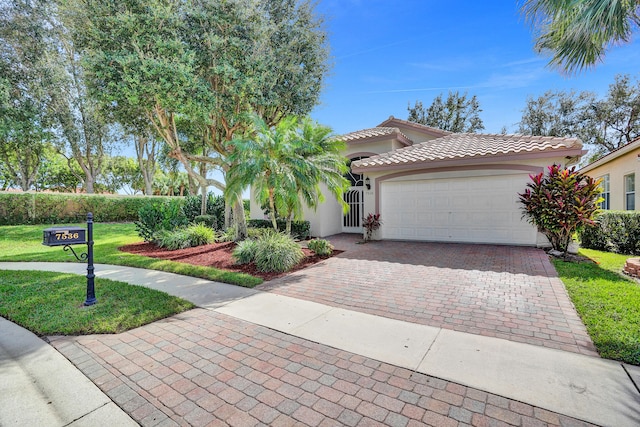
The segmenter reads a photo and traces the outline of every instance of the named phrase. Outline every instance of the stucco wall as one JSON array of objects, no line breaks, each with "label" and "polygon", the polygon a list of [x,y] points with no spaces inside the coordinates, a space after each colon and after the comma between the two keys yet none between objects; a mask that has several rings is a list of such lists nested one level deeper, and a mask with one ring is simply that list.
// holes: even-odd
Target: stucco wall
[{"label": "stucco wall", "polygon": [[[312,236],[319,237],[324,237],[342,232],[342,209],[340,205],[333,195],[327,190],[326,186],[321,185],[322,192],[326,200],[318,206],[317,210],[313,210],[305,207],[304,211],[304,219],[310,221]],[[403,146],[399,141],[391,139],[376,141],[372,143],[358,144],[350,144],[345,153],[346,158],[357,156],[384,153]],[[251,190],[250,219],[267,219],[258,205],[254,200],[254,192],[252,187]],[[365,199],[368,197],[365,191]]]},{"label": "stucco wall", "polygon": [[[398,171],[391,171],[387,172],[381,171],[366,174],[371,180],[372,186],[371,190],[365,190],[364,213],[379,213],[380,204],[376,203],[377,193],[380,189],[380,185],[375,184],[384,181],[407,181],[427,179],[462,178],[466,177],[510,175],[514,173],[513,166],[531,169],[527,171],[519,170],[523,173],[527,173],[532,174],[541,171],[545,171],[547,166],[554,163],[565,166],[566,159],[562,158],[552,158],[550,159],[531,159],[526,161],[514,162],[503,162],[487,165],[482,169],[475,169],[472,165],[466,168],[462,167],[452,168],[449,170],[441,170],[405,171],[406,175],[390,178],[390,176],[398,174]],[[543,234],[537,233],[536,246],[541,247],[549,246],[549,242]],[[378,232],[372,238],[379,238],[382,233]],[[384,218],[381,218],[383,222],[382,228],[384,226]],[[521,189],[524,191],[525,187]]]},{"label": "stucco wall", "polygon": [[640,177],[640,147],[625,154],[602,165],[589,170],[586,174],[594,178],[600,178],[609,173],[610,191],[610,210],[625,210],[625,199],[624,176],[635,172],[635,186],[636,190],[635,199],[635,206],[636,210],[640,210],[640,197],[639,193]]},{"label": "stucco wall", "polygon": [[347,148],[344,155],[348,158],[353,157],[354,154],[367,153],[371,153],[378,154],[385,153],[401,146],[400,144],[391,140],[382,140],[371,143],[350,144]]}]

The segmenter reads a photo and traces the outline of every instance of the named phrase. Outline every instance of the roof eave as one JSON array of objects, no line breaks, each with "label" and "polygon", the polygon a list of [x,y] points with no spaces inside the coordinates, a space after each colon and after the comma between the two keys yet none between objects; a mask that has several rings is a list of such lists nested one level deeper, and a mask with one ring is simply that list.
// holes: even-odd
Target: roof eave
[{"label": "roof eave", "polygon": [[577,148],[559,149],[531,152],[523,152],[510,154],[479,156],[472,156],[461,158],[430,160],[399,163],[369,166],[358,166],[357,163],[352,164],[353,171],[357,173],[363,173],[383,171],[440,168],[444,166],[450,167],[503,162],[507,161],[522,160],[533,160],[543,158],[554,158],[563,157],[569,159],[583,154],[582,147]]},{"label": "roof eave", "polygon": [[640,147],[640,138],[638,138],[633,141],[629,143],[621,148],[614,151],[608,154],[586,166],[580,169],[580,173],[586,173],[609,162],[614,160]]},{"label": "roof eave", "polygon": [[365,137],[346,141],[347,145],[357,145],[376,142],[383,141],[397,141],[404,146],[409,146],[413,144],[413,141],[406,137],[399,131],[394,133],[383,135],[378,135],[369,137]]},{"label": "roof eave", "polygon": [[452,132],[439,129],[400,119],[394,117],[390,117],[390,118],[386,120],[378,125],[380,127],[398,127],[393,124],[401,124],[427,134],[438,137],[446,136],[452,134]]}]

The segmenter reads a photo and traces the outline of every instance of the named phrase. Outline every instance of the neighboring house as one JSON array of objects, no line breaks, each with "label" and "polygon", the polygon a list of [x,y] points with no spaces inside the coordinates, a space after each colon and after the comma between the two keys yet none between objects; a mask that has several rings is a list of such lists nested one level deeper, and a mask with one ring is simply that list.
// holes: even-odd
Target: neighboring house
[{"label": "neighboring house", "polygon": [[640,199],[636,193],[637,184],[640,177],[640,137],[633,141],[582,168],[580,172],[592,177],[602,179],[601,187],[603,200],[601,204],[601,209],[609,210],[640,210]]},{"label": "neighboring house", "polygon": [[[583,153],[581,141],[574,138],[537,137],[517,135],[457,134],[391,117],[376,127],[355,132],[341,136],[348,146],[345,156],[351,160],[351,171],[349,175],[352,185],[344,200],[352,207],[347,215],[343,215],[338,202],[330,197],[315,211],[305,211],[305,219],[310,220],[312,235],[321,237],[343,232],[363,233],[362,220],[368,213],[380,213],[383,224],[375,237],[385,239],[530,245],[544,245],[547,240],[523,219],[517,194],[524,191],[530,175],[545,171],[546,167],[554,163],[564,165],[575,163]],[[251,218],[265,218],[263,213],[252,198]]]}]

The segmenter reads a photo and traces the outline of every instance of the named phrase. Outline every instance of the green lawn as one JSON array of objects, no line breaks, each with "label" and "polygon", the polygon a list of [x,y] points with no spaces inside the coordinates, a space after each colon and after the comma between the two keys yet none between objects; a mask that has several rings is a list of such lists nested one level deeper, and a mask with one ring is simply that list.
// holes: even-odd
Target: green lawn
[{"label": "green lawn", "polygon": [[0,271],[0,316],[20,325],[38,335],[77,335],[99,333],[119,333],[178,313],[195,307],[192,303],[156,290],[100,278],[95,279],[96,288],[99,289],[98,303],[89,307],[82,306],[86,296],[86,277],[78,275],[36,271]]},{"label": "green lawn", "polygon": [[[121,246],[141,241],[135,230],[134,223],[94,223],[94,263],[110,264],[136,267],[175,273],[252,288],[261,283],[262,279],[245,274],[221,270],[209,267],[194,266],[177,262],[157,259],[121,252],[117,248]],[[0,261],[77,262],[71,253],[63,251],[62,247],[50,247],[42,245],[43,230],[50,227],[49,225],[30,225],[26,226],[0,226]],[[81,252],[86,251],[86,245],[79,245],[75,247]],[[81,227],[86,228],[86,224],[74,224]]]},{"label": "green lawn", "polygon": [[622,275],[621,271],[626,259],[631,256],[583,249],[579,253],[594,260],[598,264],[565,262],[561,260],[554,260],[554,264],[564,284],[596,347],[603,358],[623,361],[630,364],[640,365],[640,284]]}]

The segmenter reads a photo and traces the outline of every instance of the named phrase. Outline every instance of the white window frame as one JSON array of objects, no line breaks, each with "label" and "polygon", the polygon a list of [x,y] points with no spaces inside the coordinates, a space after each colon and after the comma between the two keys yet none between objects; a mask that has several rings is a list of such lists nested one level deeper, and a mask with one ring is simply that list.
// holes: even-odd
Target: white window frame
[{"label": "white window frame", "polygon": [[600,196],[604,199],[600,203],[600,209],[605,210],[610,210],[610,178],[609,174],[606,174],[601,177],[602,181],[600,185],[601,192]]},{"label": "white window frame", "polygon": [[624,176],[625,203],[625,210],[635,210],[635,173],[631,173]]}]

